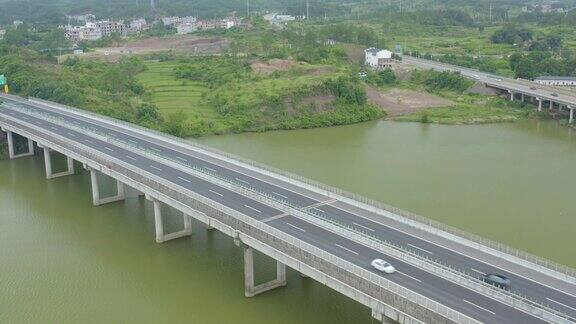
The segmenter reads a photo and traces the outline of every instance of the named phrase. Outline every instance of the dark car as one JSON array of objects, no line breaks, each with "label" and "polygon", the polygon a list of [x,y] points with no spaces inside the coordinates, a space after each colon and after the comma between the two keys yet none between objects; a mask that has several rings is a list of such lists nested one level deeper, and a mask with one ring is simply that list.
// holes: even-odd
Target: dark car
[{"label": "dark car", "polygon": [[551,93],[552,96],[557,97],[558,97],[558,94],[556,93]]},{"label": "dark car", "polygon": [[509,290],[511,285],[510,279],[502,275],[498,274],[485,274],[482,278],[483,281],[489,284],[497,287],[502,289]]}]

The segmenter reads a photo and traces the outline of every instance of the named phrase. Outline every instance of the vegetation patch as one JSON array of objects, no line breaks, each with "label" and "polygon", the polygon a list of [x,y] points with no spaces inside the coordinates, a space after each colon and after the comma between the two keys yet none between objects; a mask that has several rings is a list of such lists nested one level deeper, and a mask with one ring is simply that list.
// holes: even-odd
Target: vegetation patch
[{"label": "vegetation patch", "polygon": [[519,106],[512,107],[506,103],[506,100],[494,97],[489,99],[483,98],[481,99],[476,96],[469,96],[471,97],[461,98],[459,103],[451,107],[444,107],[432,108],[417,112],[409,115],[397,117],[393,120],[400,121],[404,121],[428,123],[451,124],[478,124],[487,123],[510,122],[527,117],[530,113],[528,109],[523,109]]}]

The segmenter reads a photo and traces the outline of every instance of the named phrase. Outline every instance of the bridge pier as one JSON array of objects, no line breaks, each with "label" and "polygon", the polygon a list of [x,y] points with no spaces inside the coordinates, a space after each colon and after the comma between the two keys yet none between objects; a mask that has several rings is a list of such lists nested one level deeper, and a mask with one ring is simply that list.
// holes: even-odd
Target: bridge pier
[{"label": "bridge pier", "polygon": [[538,102],[538,112],[541,112],[542,110],[542,99],[540,98],[536,98],[536,99]]},{"label": "bridge pier", "polygon": [[510,91],[509,90],[510,97],[510,101],[514,101],[514,96],[515,96],[514,92]]},{"label": "bridge pier", "polygon": [[576,109],[576,108],[572,107],[573,106],[568,106],[568,107],[570,111],[569,124],[572,124],[574,120],[574,109]]},{"label": "bridge pier", "polygon": [[191,236],[192,230],[191,217],[185,214],[183,216],[184,225],[184,229],[180,231],[168,234],[165,234],[161,208],[161,202],[155,199],[151,199],[153,203],[155,221],[156,241],[158,243],[162,243],[171,240],[187,236]]},{"label": "bridge pier", "polygon": [[14,133],[11,131],[6,130],[8,145],[9,159],[14,159],[22,157],[30,156],[34,155],[34,149],[33,142],[31,139],[27,139],[27,152],[16,154],[16,149],[14,141]]},{"label": "bridge pier", "polygon": [[245,297],[253,297],[257,295],[281,286],[286,286],[286,268],[285,264],[281,263],[280,261],[276,261],[276,279],[255,286],[254,281],[254,267],[253,250],[250,246],[243,244],[244,256],[244,266],[245,288]]},{"label": "bridge pier", "polygon": [[372,310],[372,317],[378,321],[384,324],[398,323],[403,324],[418,324],[422,323],[398,311],[391,307],[384,305],[384,311]]},{"label": "bridge pier", "polygon": [[90,168],[91,183],[93,198],[93,205],[96,206],[118,201],[125,199],[124,184],[116,179],[117,187],[117,194],[114,196],[103,198],[100,197],[100,193],[98,181],[98,175],[97,170],[91,169]]},{"label": "bridge pier", "polygon": [[46,177],[48,179],[52,179],[65,176],[72,175],[75,173],[74,168],[73,159],[69,157],[66,156],[67,162],[67,169],[68,170],[57,173],[53,173],[53,171],[50,152],[53,151],[49,148],[44,146],[42,148],[43,150],[45,163]]}]

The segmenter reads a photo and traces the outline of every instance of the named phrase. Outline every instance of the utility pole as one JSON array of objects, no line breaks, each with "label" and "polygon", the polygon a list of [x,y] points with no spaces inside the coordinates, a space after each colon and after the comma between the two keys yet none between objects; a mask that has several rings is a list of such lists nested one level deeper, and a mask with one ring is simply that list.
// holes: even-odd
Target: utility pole
[{"label": "utility pole", "polygon": [[247,8],[247,17],[250,17],[250,0],[247,0],[246,6]]},{"label": "utility pole", "polygon": [[492,21],[492,14],[493,6],[492,2],[490,2],[489,17],[490,24]]},{"label": "utility pole", "polygon": [[307,0],[306,3],[306,19],[309,20],[309,0]]},{"label": "utility pole", "polygon": [[152,10],[155,10],[156,8],[155,4],[155,0],[150,0],[150,6]]}]

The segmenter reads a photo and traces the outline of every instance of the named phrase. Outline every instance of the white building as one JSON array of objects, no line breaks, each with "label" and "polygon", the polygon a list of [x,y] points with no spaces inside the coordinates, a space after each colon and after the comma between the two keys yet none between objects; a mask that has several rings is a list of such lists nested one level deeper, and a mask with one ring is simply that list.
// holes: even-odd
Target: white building
[{"label": "white building", "polygon": [[392,67],[392,52],[387,50],[383,50],[375,48],[369,48],[365,50],[365,64],[375,69],[383,69]]},{"label": "white building", "polygon": [[6,30],[2,29],[0,29],[0,40],[3,39],[6,32]]},{"label": "white building", "polygon": [[161,19],[164,26],[171,26],[176,25],[182,22],[182,18],[178,17],[163,17]]},{"label": "white building", "polygon": [[537,83],[541,84],[554,86],[571,87],[576,87],[576,77],[554,76],[540,76],[542,77],[537,77],[534,81]]},{"label": "white building", "polygon": [[95,20],[96,19],[95,15],[91,14],[81,14],[79,15],[69,15],[65,16],[70,20],[73,20],[81,22],[90,22]]},{"label": "white building", "polygon": [[196,23],[181,23],[176,26],[178,35],[179,34],[186,34],[194,32],[198,30],[198,27]]},{"label": "white building", "polygon": [[19,20],[14,20],[13,23],[14,27],[16,27],[16,28],[23,24],[23,21]]},{"label": "white building", "polygon": [[264,16],[264,19],[268,21],[271,24],[276,25],[280,25],[285,24],[289,22],[297,20],[295,16],[287,15],[282,15],[275,13],[271,13],[273,14],[268,14]]}]

